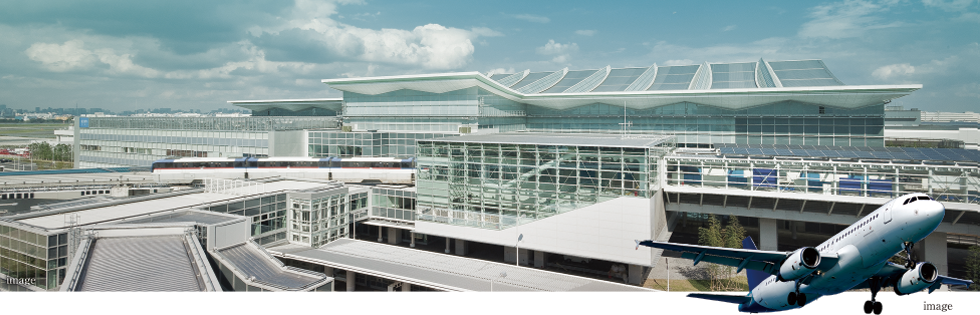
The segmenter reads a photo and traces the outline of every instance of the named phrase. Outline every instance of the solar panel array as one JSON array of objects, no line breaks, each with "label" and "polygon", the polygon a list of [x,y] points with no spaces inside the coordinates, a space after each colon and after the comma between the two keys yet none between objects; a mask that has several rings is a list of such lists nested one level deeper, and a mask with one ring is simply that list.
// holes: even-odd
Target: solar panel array
[{"label": "solar panel array", "polygon": [[812,145],[755,144],[740,144],[721,143],[713,145],[723,155],[734,155],[767,156],[778,157],[782,156],[791,157],[813,157],[847,159],[873,159],[896,160],[931,161],[974,162],[980,163],[980,151],[961,149],[933,148],[876,147],[859,147]]}]

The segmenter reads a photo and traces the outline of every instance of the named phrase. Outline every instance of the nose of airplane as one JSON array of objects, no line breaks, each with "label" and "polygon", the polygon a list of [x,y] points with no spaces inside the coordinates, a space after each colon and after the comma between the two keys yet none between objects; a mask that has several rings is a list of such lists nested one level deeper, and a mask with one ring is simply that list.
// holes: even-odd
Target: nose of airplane
[{"label": "nose of airplane", "polygon": [[920,216],[924,216],[926,220],[936,223],[937,225],[943,220],[945,213],[945,208],[943,204],[937,201],[931,200],[922,205],[919,209]]}]

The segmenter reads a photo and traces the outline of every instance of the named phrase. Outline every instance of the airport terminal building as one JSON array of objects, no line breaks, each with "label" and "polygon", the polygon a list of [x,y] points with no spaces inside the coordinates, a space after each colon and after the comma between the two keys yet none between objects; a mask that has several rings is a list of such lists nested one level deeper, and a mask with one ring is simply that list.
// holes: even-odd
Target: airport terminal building
[{"label": "airport terminal building", "polygon": [[[538,268],[569,268],[604,275],[611,265],[625,265],[627,282],[641,285],[647,270],[661,260],[661,252],[647,248],[634,249],[634,239],[689,240],[709,214],[738,216],[763,249],[786,250],[815,245],[890,199],[906,193],[924,192],[947,205],[946,221],[918,249],[945,273],[963,267],[954,262],[980,234],[980,155],[959,149],[885,148],[885,104],[918,90],[922,85],[844,85],[821,60],[751,62],[549,71],[505,73],[470,72],[322,80],[327,86],[344,92],[341,99],[230,101],[234,105],[253,110],[252,118],[151,118],[169,122],[153,125],[136,118],[90,118],[76,129],[76,165],[83,167],[144,166],[156,159],[179,157],[415,157],[414,185],[337,186],[328,193],[291,193],[285,214],[251,216],[254,242],[288,264],[299,266],[319,265],[314,270],[339,279],[355,275],[337,271],[347,266],[335,253],[364,245],[359,241],[348,244],[343,238],[365,233],[387,244],[444,245],[445,253],[467,257],[474,248],[502,250],[503,261]],[[358,228],[316,228],[339,217],[304,217],[302,212],[344,205]],[[423,285],[422,280],[357,269],[357,278],[363,273]],[[231,213],[231,206],[214,205],[207,210]]]}]

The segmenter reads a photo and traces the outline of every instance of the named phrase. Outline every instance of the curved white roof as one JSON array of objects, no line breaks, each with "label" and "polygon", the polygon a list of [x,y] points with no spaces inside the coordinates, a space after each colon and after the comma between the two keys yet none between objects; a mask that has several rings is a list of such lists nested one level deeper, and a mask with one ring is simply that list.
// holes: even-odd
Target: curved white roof
[{"label": "curved white roof", "polygon": [[[854,108],[883,103],[906,95],[921,88],[922,84],[884,85],[842,85],[819,60],[770,62],[760,61],[756,63],[736,63],[728,64],[706,63],[702,65],[676,66],[651,66],[638,75],[636,68],[610,69],[604,80],[617,80],[609,85],[600,82],[596,88],[582,92],[577,89],[557,89],[547,91],[571,71],[529,73],[517,84],[508,86],[477,72],[443,73],[433,74],[358,78],[328,79],[321,81],[338,90],[362,94],[375,95],[405,89],[435,93],[442,93],[472,87],[479,87],[506,98],[523,103],[555,109],[565,109],[595,103],[601,103],[638,109],[643,109],[683,102],[688,102],[735,109],[785,101],[794,101],[846,108]],[[546,88],[525,89],[531,85],[528,80],[537,85],[550,85]],[[780,75],[787,77],[782,84]],[[817,82],[825,85],[808,86]]]}]

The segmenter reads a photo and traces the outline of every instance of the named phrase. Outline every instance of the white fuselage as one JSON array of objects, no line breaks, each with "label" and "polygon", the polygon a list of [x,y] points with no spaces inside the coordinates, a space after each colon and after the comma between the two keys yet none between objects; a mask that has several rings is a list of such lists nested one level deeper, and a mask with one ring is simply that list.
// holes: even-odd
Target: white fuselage
[{"label": "white fuselage", "polygon": [[[928,196],[921,194],[910,194],[891,200],[857,222],[815,248],[825,255],[835,255],[839,257],[837,264],[827,271],[817,275],[807,284],[801,284],[798,292],[806,294],[809,303],[824,295],[831,295],[843,292],[865,281],[877,273],[886,263],[889,258],[904,249],[904,242],[918,242],[934,231],[942,221],[945,210],[942,204],[931,199],[925,200],[917,198]],[[788,304],[787,295],[796,290],[795,281],[779,281],[775,276],[771,276],[752,290],[751,295],[755,303],[773,310],[786,310],[800,307]],[[919,199],[905,204],[911,198]]]}]

